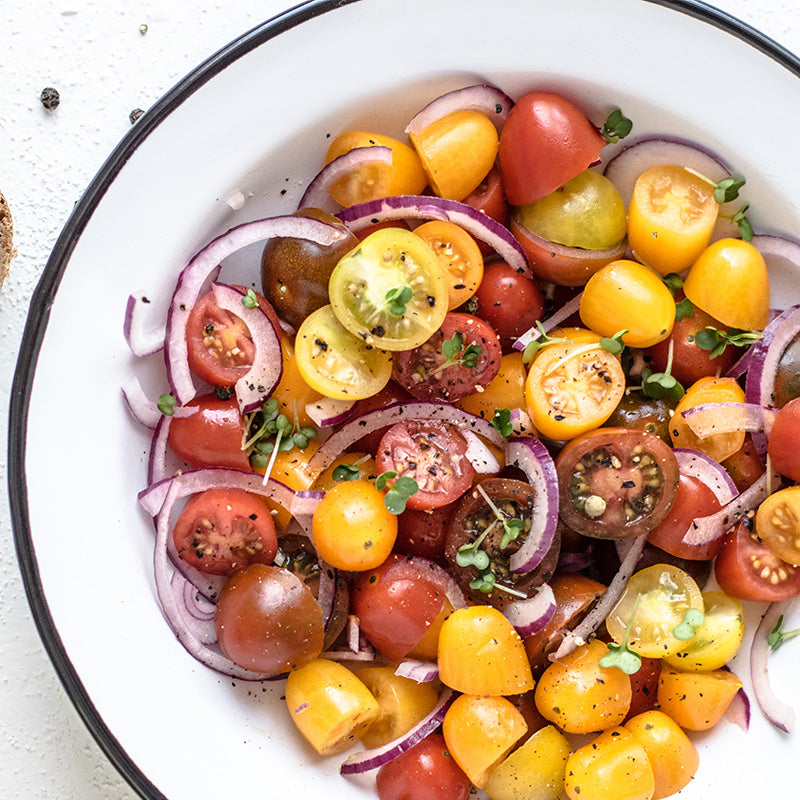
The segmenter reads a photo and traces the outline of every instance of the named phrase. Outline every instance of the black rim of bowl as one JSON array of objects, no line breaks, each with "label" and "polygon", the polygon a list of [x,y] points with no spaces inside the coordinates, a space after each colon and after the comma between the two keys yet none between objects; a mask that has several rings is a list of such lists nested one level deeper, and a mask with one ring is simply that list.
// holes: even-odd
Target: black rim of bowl
[{"label": "black rim of bowl", "polygon": [[[289,9],[248,31],[202,63],[179,82],[158,101],[119,144],[103,165],[77,204],[56,243],[33,295],[17,362],[10,400],[8,458],[9,471],[8,486],[15,546],[28,601],[43,644],[67,693],[87,727],[109,759],[137,793],[147,800],[167,799],[131,759],[106,725],[92,702],[68,657],[47,605],[35,555],[29,523],[25,466],[26,436],[30,395],[39,353],[60,282],[78,240],[106,191],[134,151],[160,123],[198,89],[242,56],[282,33],[310,19],[353,3],[371,0],[312,0]],[[708,23],[744,41],[800,77],[800,59],[767,36],[725,12],[697,0],[640,0],[669,8]]]}]

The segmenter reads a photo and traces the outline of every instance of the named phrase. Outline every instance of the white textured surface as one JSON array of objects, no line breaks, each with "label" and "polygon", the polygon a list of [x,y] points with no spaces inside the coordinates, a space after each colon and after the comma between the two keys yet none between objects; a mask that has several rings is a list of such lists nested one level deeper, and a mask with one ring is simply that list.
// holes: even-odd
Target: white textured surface
[{"label": "white textured surface", "polygon": [[[12,209],[19,255],[0,295],[0,408],[5,419],[17,350],[31,293],[73,204],[129,126],[128,113],[136,107],[147,108],[190,69],[240,33],[287,7],[286,0],[227,0],[219,2],[200,0],[0,0],[0,186]],[[27,605],[14,555],[7,501],[3,495],[0,529],[4,557],[0,561],[0,758],[0,798],[59,800],[129,800],[135,796],[107,761],[76,714],[42,648]],[[778,3],[774,0],[719,0],[716,5],[764,31],[794,52],[800,53],[800,6],[794,2]],[[61,92],[61,105],[53,112],[45,112],[38,99],[43,87],[54,86]],[[176,743],[176,751],[183,760],[193,743]],[[54,454],[54,466],[68,466],[68,454]],[[741,87],[745,114],[748,96],[758,87]],[[724,64],[708,65],[724,79]],[[2,453],[7,445],[3,426]]]}]

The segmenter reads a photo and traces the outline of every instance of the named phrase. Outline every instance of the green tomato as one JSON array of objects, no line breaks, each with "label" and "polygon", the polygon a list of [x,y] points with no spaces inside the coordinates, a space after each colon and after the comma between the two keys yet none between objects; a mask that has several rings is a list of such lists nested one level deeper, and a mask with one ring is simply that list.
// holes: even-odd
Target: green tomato
[{"label": "green tomato", "polygon": [[608,179],[596,172],[587,170],[546,196],[529,205],[519,207],[516,211],[518,221],[535,234],[550,241],[567,246],[593,250],[608,249],[620,243],[626,234],[626,213],[623,201],[617,189]]}]

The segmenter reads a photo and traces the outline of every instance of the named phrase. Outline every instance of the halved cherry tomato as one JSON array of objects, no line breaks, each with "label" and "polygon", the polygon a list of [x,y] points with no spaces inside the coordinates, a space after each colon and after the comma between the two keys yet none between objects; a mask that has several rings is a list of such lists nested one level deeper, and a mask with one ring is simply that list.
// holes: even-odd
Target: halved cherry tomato
[{"label": "halved cherry tomato", "polygon": [[795,566],[800,566],[800,486],[788,486],[768,496],[759,506],[755,521],[755,531],[763,543],[779,558]]},{"label": "halved cherry tomato", "polygon": [[717,216],[718,206],[714,198],[714,185],[679,165],[654,166],[642,173],[636,181],[628,209],[628,230],[629,244],[634,256],[659,274],[680,273],[690,267],[709,242]]},{"label": "halved cherry tomato", "polygon": [[253,563],[271,564],[277,552],[277,538],[269,507],[261,497],[236,489],[219,489],[213,488],[190,497],[180,514],[173,529],[173,538],[178,556],[187,563],[202,572],[218,575],[228,575],[235,570]]},{"label": "halved cherry tomato", "polygon": [[471,315],[457,312],[449,312],[439,328],[430,338],[415,348],[396,353],[393,362],[393,378],[411,394],[418,399],[454,402],[481,390],[491,382],[499,370],[502,353],[497,335],[487,322]]},{"label": "halved cherry tomato", "polygon": [[449,519],[454,509],[454,503],[430,510],[420,510],[407,508],[398,517],[398,534],[395,546],[395,552],[407,555],[424,557],[443,566],[447,564],[444,554],[445,543]]},{"label": "halved cherry tomato", "polygon": [[513,412],[516,408],[526,412],[525,391],[525,384],[527,376],[527,370],[523,361],[523,356],[521,352],[514,351],[502,356],[497,374],[482,391],[466,396],[454,404],[460,408],[485,419],[493,420],[496,410],[508,409]]},{"label": "halved cherry tomato", "polygon": [[550,193],[586,169],[597,160],[606,142],[594,126],[577,106],[562,96],[546,92],[532,92],[518,99],[511,110],[501,132],[499,147],[499,163],[507,196],[512,206],[529,204]]},{"label": "halved cherry tomato", "polygon": [[800,398],[794,398],[786,403],[779,411],[773,423],[768,442],[768,451],[772,468],[796,483],[800,483],[800,448],[796,445],[800,439]]},{"label": "halved cherry tomato", "polygon": [[427,181],[418,156],[411,147],[401,141],[385,135],[361,131],[348,131],[338,135],[329,146],[325,159],[326,164],[356,148],[376,146],[388,147],[392,152],[391,164],[383,162],[366,163],[356,170],[334,182],[330,188],[330,195],[343,207],[388,196],[408,194],[417,195],[425,188]]},{"label": "halved cherry tomato", "polygon": [[377,230],[341,258],[331,274],[328,288],[331,306],[338,320],[352,335],[362,340],[365,345],[392,351],[410,349],[423,343],[441,325],[448,310],[448,281],[433,251],[416,235],[405,229],[393,227]]},{"label": "halved cherry tomato", "polygon": [[641,535],[662,522],[672,507],[678,490],[679,472],[677,462],[669,446],[654,434],[626,428],[602,428],[584,434],[570,442],[557,456],[556,465],[560,488],[560,516],[569,527],[585,535],[600,538],[627,538]]},{"label": "halved cherry tomato", "polygon": [[319,400],[324,396],[307,384],[301,375],[297,365],[294,342],[289,336],[281,335],[282,371],[281,378],[271,395],[278,401],[280,412],[286,415],[289,420],[296,423],[300,426],[314,426],[313,422],[306,412],[306,406]]},{"label": "halved cherry tomato", "polygon": [[625,721],[629,721],[633,717],[656,707],[657,703],[657,689],[661,666],[661,659],[654,658],[640,657],[641,665],[639,669],[630,676],[632,697],[629,711]]},{"label": "halved cherry tomato", "polygon": [[376,456],[376,467],[379,473],[394,471],[398,476],[409,476],[417,482],[419,489],[408,499],[407,508],[428,510],[451,503],[463,494],[471,486],[475,473],[474,469],[466,456],[467,443],[456,427],[448,423],[432,420],[410,420],[394,424],[382,437]]},{"label": "halved cherry tomato", "polygon": [[250,463],[247,455],[242,448],[244,431],[242,418],[235,398],[221,400],[213,394],[205,394],[195,398],[186,405],[200,408],[197,413],[184,417],[176,417],[171,420],[168,435],[169,447],[181,459],[194,468],[213,467],[224,467],[249,471]]},{"label": "halved cherry tomato", "polygon": [[626,391],[616,408],[604,425],[611,427],[622,427],[642,430],[656,435],[670,445],[669,424],[675,403],[668,398],[651,398],[638,391]]},{"label": "halved cherry tomato", "polygon": [[661,671],[657,696],[660,709],[670,717],[682,728],[693,731],[707,730],[718,723],[743,684],[735,673],[727,669],[720,669],[708,672],[684,672],[665,664]]},{"label": "halved cherry tomato", "polygon": [[730,456],[722,461],[722,465],[730,476],[739,492],[743,492],[762,476],[765,470],[765,464],[764,459],[755,446],[751,435],[747,433],[744,443],[740,449]]},{"label": "halved cherry tomato", "polygon": [[448,279],[448,306],[451,311],[471,298],[481,283],[484,273],[484,262],[482,253],[475,239],[461,227],[452,222],[441,220],[431,220],[414,229],[414,233],[425,241],[437,257]]},{"label": "halved cherry tomato", "polygon": [[[461,201],[501,223],[505,226],[508,216],[508,205],[499,168],[496,163],[476,189]],[[479,246],[484,255],[492,252],[491,248],[482,242],[478,242]]]},{"label": "halved cherry tomato", "polygon": [[529,369],[525,392],[527,408],[534,426],[542,435],[555,440],[568,440],[602,425],[613,412],[625,389],[625,376],[617,357],[597,345],[589,344],[552,344],[541,350]]},{"label": "halved cherry tomato", "polygon": [[461,200],[475,190],[487,175],[494,164],[498,148],[498,134],[493,122],[483,113],[466,109],[453,112],[435,121],[418,133],[409,136],[420,158],[431,187],[438,196],[455,200]]}]

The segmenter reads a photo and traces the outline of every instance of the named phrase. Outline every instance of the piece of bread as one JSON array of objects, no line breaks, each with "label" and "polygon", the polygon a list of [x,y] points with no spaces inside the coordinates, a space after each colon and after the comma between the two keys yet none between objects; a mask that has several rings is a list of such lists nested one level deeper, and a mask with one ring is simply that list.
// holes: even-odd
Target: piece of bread
[{"label": "piece of bread", "polygon": [[8,274],[11,260],[16,256],[16,251],[13,246],[13,222],[8,205],[4,196],[0,192],[0,287]]}]

